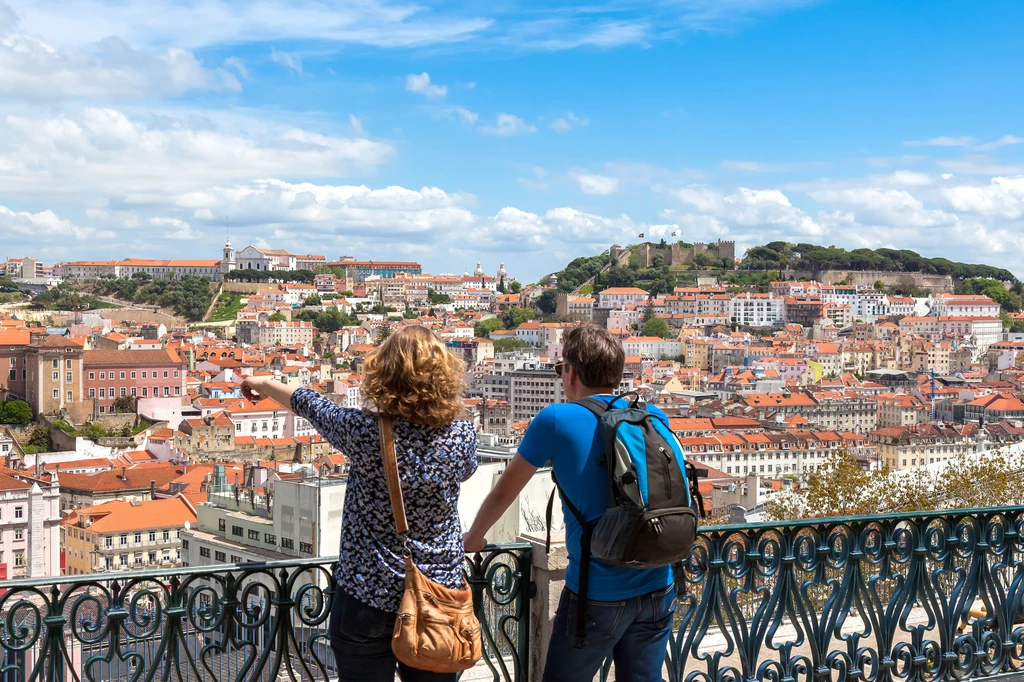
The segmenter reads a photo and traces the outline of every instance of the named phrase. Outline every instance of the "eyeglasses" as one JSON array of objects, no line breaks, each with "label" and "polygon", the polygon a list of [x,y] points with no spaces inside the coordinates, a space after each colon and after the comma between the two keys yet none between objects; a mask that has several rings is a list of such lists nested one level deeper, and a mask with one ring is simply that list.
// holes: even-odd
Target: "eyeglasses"
[{"label": "eyeglasses", "polygon": [[566,364],[564,361],[558,361],[554,366],[554,370],[556,375],[560,378],[562,377],[564,368],[565,368]]}]

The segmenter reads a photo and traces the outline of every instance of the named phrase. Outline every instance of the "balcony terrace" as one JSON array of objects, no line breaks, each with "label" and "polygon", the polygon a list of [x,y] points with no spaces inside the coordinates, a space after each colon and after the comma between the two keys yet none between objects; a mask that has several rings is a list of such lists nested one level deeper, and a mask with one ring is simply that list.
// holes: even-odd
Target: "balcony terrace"
[{"label": "balcony terrace", "polygon": [[[1024,676],[1024,536],[1024,507],[996,508],[709,527],[703,531],[685,569],[686,593],[678,599],[675,630],[667,651],[664,677],[672,682],[953,680]],[[0,582],[0,682],[148,682],[152,680],[263,682],[325,680],[337,677],[326,636],[332,589],[330,561],[322,559],[202,567]],[[565,547],[557,542],[545,553],[543,538],[526,536],[521,543],[493,547],[467,560],[466,571],[485,630],[485,660],[462,678],[515,682],[539,679],[565,566]],[[609,664],[601,678],[615,679]]]}]

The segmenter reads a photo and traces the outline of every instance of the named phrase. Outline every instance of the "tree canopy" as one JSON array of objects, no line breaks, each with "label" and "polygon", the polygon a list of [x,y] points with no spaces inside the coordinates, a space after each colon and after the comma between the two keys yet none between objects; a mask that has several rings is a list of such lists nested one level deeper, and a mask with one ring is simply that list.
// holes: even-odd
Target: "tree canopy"
[{"label": "tree canopy", "polygon": [[670,336],[670,331],[667,323],[664,319],[653,317],[646,320],[643,326],[643,336],[655,336],[663,339]]},{"label": "tree canopy", "polygon": [[861,248],[849,250],[833,246],[826,247],[805,243],[792,244],[785,242],[777,241],[749,249],[739,268],[749,270],[768,270],[789,268],[816,272],[826,270],[881,271],[949,275],[959,280],[964,280],[977,277],[994,279],[1001,282],[1016,283],[1018,279],[1008,270],[987,265],[956,262],[943,258],[927,258],[911,250],[884,248],[875,249]]},{"label": "tree canopy", "polygon": [[33,417],[33,413],[30,404],[23,400],[16,399],[0,402],[0,423],[25,425],[31,422]]}]

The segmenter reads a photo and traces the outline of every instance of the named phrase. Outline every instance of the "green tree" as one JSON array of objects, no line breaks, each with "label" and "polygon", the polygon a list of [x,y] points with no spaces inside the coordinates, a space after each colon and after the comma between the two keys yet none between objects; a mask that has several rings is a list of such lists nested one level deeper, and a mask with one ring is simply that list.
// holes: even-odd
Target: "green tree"
[{"label": "green tree", "polygon": [[134,413],[136,410],[136,400],[131,396],[120,396],[114,400],[112,407],[113,411],[119,413]]},{"label": "green tree", "polygon": [[502,294],[503,294],[507,293],[505,285],[503,281],[499,281],[498,285],[497,286],[497,291]]},{"label": "green tree", "polygon": [[30,405],[25,400],[13,399],[0,403],[0,423],[25,425],[32,421],[33,413]]},{"label": "green tree", "polygon": [[451,302],[450,296],[432,289],[428,289],[428,300],[431,305],[447,304]]},{"label": "green tree", "polygon": [[652,258],[652,267],[657,268],[662,268],[665,264],[664,256],[660,253],[656,253]]},{"label": "green tree", "polygon": [[489,318],[477,322],[474,326],[474,335],[479,338],[489,338],[492,331],[503,328],[500,320],[496,318]]},{"label": "green tree", "polygon": [[521,339],[511,337],[493,340],[493,342],[495,353],[499,353],[510,352],[517,349],[528,347],[529,343]]},{"label": "green tree", "polygon": [[640,253],[630,253],[629,256],[629,262],[628,260],[630,270],[638,270],[644,266],[644,259],[640,257]]},{"label": "green tree", "polygon": [[280,322],[288,320],[285,315],[278,311],[271,314],[268,319],[272,322]]},{"label": "green tree", "polygon": [[556,310],[556,292],[552,289],[546,289],[538,298],[535,304],[539,311],[547,315],[553,315]]},{"label": "green tree", "polygon": [[305,299],[302,306],[318,306],[322,305],[321,297],[317,294],[312,294]]},{"label": "green tree", "polygon": [[522,286],[520,282],[516,281],[512,281],[509,286],[509,291],[514,294],[520,293]]},{"label": "green tree", "polygon": [[707,267],[713,264],[715,258],[708,253],[702,252],[695,255],[693,259],[693,263],[698,267],[703,268]]},{"label": "green tree", "polygon": [[501,321],[505,328],[510,329],[518,327],[521,324],[530,320],[534,319],[536,315],[534,310],[526,308],[512,307],[507,310],[502,314]]},{"label": "green tree", "polygon": [[48,452],[51,448],[51,444],[48,429],[44,426],[38,425],[33,428],[28,441],[28,445],[39,449],[40,452]]},{"label": "green tree", "polygon": [[666,321],[660,318],[653,317],[646,320],[643,327],[643,332],[644,336],[655,336],[663,339],[669,337],[671,332]]},{"label": "green tree", "polygon": [[881,280],[876,280],[873,286],[874,290],[879,291],[884,291],[886,287],[885,283]]}]

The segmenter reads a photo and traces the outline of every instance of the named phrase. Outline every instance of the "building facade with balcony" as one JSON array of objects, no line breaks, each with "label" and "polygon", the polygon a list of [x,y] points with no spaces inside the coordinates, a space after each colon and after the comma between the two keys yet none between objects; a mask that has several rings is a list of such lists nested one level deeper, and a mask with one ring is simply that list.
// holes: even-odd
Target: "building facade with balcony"
[{"label": "building facade with balcony", "polygon": [[96,414],[113,413],[113,402],[120,397],[144,398],[157,397],[179,397],[185,393],[186,364],[174,350],[92,350],[83,352],[84,384],[87,396],[94,401]]},{"label": "building facade with balcony", "polygon": [[0,473],[0,580],[24,577],[37,578],[60,575],[60,498],[59,481],[56,476],[49,482],[25,477],[15,470],[3,469]]},{"label": "building facade with balcony", "polygon": [[72,511],[61,523],[65,556],[65,575],[81,575],[114,571],[136,570],[146,568],[179,566],[181,561],[181,532],[196,522],[196,510],[182,494],[171,498],[152,500],[116,500]]}]

